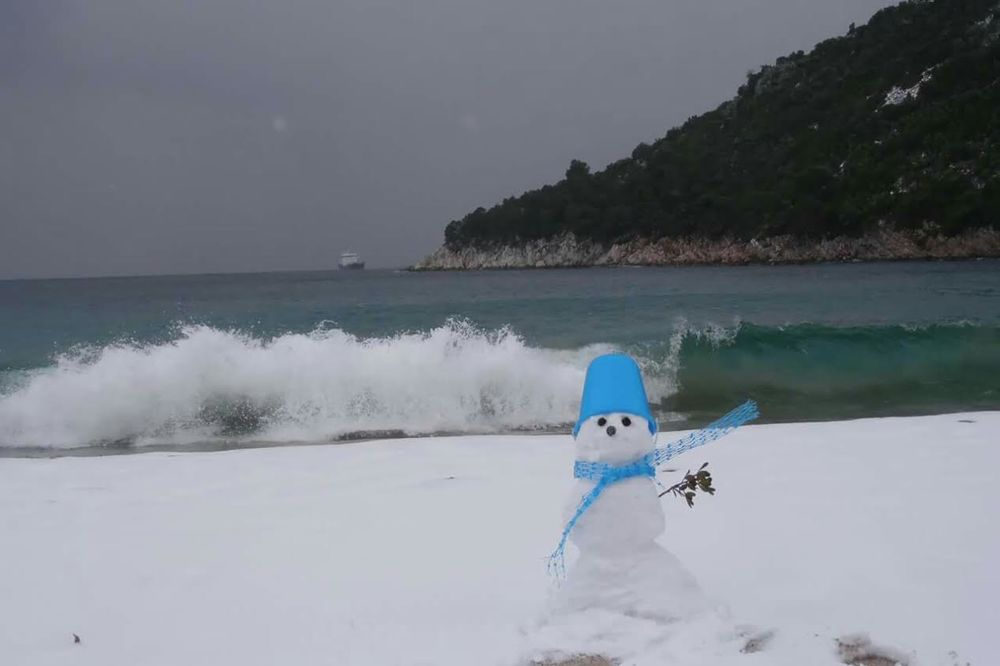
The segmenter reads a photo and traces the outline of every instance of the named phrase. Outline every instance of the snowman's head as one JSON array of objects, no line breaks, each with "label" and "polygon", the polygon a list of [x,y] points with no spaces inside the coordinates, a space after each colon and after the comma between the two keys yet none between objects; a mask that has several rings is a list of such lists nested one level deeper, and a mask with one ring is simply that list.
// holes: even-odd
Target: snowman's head
[{"label": "snowman's head", "polygon": [[587,370],[581,401],[579,418],[573,430],[579,459],[616,464],[628,462],[649,452],[654,446],[657,427],[645,393],[640,369],[635,360],[625,354],[607,354],[593,359]]},{"label": "snowman's head", "polygon": [[577,457],[582,460],[615,464],[623,464],[639,458],[653,450],[655,443],[655,437],[646,418],[633,414],[621,412],[614,412],[591,416],[580,423],[576,436]]}]

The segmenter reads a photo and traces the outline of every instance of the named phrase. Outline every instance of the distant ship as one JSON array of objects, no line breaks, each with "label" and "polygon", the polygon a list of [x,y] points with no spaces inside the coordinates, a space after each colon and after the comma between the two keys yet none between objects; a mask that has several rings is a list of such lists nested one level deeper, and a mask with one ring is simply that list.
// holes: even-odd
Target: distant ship
[{"label": "distant ship", "polygon": [[340,260],[338,266],[339,269],[364,269],[365,263],[357,253],[348,251],[341,254]]}]

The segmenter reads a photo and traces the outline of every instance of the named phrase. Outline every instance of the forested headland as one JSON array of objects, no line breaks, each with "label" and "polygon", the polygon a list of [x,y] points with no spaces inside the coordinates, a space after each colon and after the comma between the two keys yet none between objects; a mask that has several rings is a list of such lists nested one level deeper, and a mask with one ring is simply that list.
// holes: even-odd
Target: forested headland
[{"label": "forested headland", "polygon": [[668,131],[661,139],[636,146],[631,155],[597,171],[575,159],[560,182],[508,198],[491,208],[479,208],[446,226],[444,246],[415,268],[466,268],[608,264],[649,264],[931,257],[1000,256],[1000,235],[994,230],[1000,210],[1000,4],[995,0],[914,0],[877,12],[865,26],[850,26],[845,35],[821,42],[810,52],[797,51],[749,73],[733,99]]}]

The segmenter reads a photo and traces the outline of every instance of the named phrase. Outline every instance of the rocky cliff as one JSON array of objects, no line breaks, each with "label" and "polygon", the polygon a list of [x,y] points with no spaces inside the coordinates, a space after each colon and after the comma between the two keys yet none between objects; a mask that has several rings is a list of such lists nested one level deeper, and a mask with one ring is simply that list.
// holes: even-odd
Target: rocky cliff
[{"label": "rocky cliff", "polygon": [[609,266],[652,266],[705,264],[798,263],[830,261],[907,260],[918,259],[948,259],[1000,257],[1000,232],[991,227],[969,230],[954,236],[944,236],[930,225],[918,230],[895,230],[886,228],[858,237],[843,236],[821,241],[808,241],[789,236],[781,236],[743,241],[732,239],[665,238],[653,241],[640,239],[606,245],[577,237],[571,233],[554,238],[531,241],[518,245],[499,244],[488,247],[465,247],[453,249],[444,246],[412,267],[412,270],[456,270]]}]

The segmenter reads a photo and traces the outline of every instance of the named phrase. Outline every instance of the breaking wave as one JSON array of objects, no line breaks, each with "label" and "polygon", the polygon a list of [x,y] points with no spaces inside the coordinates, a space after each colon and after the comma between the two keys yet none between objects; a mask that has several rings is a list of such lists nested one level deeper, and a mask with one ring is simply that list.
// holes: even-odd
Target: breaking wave
[{"label": "breaking wave", "polygon": [[812,324],[773,327],[745,324],[711,335],[685,335],[674,380],[681,389],[664,400],[662,405],[701,421],[749,395],[759,401],[765,421],[821,420],[938,413],[1000,408],[1000,327],[961,322],[920,326],[887,325],[842,327]]},{"label": "breaking wave", "polygon": [[180,327],[170,342],[119,342],[58,355],[48,367],[0,371],[0,449],[205,445],[209,442],[319,442],[367,436],[478,433],[567,428],[575,418],[586,366],[595,355],[618,349],[634,354],[643,368],[650,399],[661,420],[687,419],[692,425],[703,423],[750,396],[759,402],[764,420],[785,421],[1000,409],[1000,327],[971,324],[839,327],[809,324],[769,327],[745,323],[728,326],[689,327],[679,320],[663,339],[641,344],[598,344],[567,350],[531,346],[512,329],[484,330],[456,319],[429,331],[363,339],[332,327],[266,338],[205,326]]},{"label": "breaking wave", "polygon": [[57,357],[54,366],[18,374],[0,397],[0,446],[66,448],[124,443],[140,445],[197,443],[221,438],[272,441],[322,441],[367,433],[493,432],[513,429],[556,427],[573,421],[587,362],[607,349],[600,345],[569,351],[531,348],[512,330],[484,331],[464,322],[452,321],[431,331],[380,338],[359,338],[338,329],[319,329],[307,334],[288,334],[264,340],[243,333],[202,326],[183,327],[174,341],[160,344],[117,343],[99,348],[85,348]]}]

